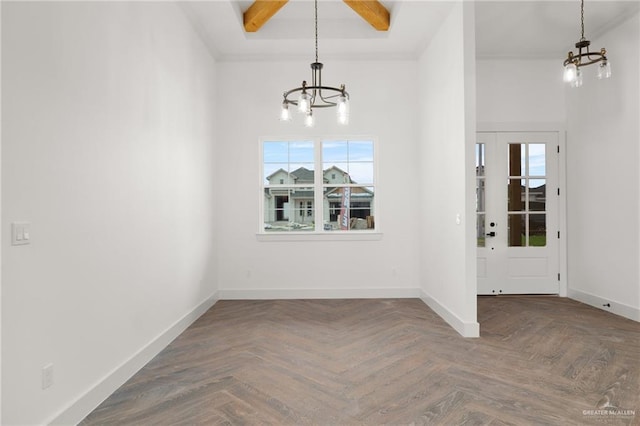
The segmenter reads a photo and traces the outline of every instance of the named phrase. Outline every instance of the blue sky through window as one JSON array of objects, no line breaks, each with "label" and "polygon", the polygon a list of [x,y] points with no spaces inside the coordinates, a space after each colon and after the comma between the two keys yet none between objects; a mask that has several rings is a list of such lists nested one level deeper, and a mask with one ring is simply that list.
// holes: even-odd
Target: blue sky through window
[{"label": "blue sky through window", "polygon": [[[373,184],[374,169],[373,164],[373,141],[358,141],[337,140],[322,142],[322,151],[323,171],[335,166],[349,174],[353,182],[365,184]],[[263,146],[263,178],[264,184],[278,184],[278,182],[269,182],[266,178],[281,169],[290,172],[302,167],[314,171],[314,143],[310,141],[293,141],[289,142],[277,141],[264,141]]]}]

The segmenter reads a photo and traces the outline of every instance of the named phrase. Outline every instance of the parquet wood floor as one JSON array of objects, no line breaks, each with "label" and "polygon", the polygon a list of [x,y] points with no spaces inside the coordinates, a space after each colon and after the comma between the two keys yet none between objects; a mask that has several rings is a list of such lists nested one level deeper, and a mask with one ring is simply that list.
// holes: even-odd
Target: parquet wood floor
[{"label": "parquet wood floor", "polygon": [[223,425],[380,425],[531,425],[640,424],[640,324],[567,299],[547,297],[481,297],[478,301],[478,318],[481,325],[481,338],[463,339],[418,299],[230,301],[220,301],[94,411],[80,424],[85,425],[173,425],[200,424]]}]

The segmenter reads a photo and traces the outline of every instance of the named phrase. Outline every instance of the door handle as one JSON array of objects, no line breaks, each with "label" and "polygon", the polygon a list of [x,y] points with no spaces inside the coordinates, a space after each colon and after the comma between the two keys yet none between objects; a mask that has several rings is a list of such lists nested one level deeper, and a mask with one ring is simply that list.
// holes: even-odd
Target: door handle
[{"label": "door handle", "polygon": [[490,237],[494,237],[496,236],[496,232],[494,231],[492,231],[486,234],[486,235]]}]

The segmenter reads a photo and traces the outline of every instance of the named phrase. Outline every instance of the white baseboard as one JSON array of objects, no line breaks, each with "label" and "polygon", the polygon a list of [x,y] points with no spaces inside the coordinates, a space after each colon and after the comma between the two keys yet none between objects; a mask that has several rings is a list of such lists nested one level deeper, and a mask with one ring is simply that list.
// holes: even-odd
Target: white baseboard
[{"label": "white baseboard", "polygon": [[421,290],[420,295],[420,299],[436,313],[441,317],[455,330],[464,337],[472,338],[480,336],[480,328],[478,322],[465,322],[438,301],[431,297]]},{"label": "white baseboard", "polygon": [[610,300],[585,292],[573,289],[568,289],[568,297],[594,307],[632,320],[640,322],[640,309],[621,303]]},{"label": "white baseboard", "polygon": [[217,292],[189,312],[141,349],[130,358],[111,372],[92,387],[83,395],[53,418],[48,424],[57,425],[64,425],[77,424],[82,420],[153,358],[219,300],[219,296]]},{"label": "white baseboard", "polygon": [[290,299],[352,299],[359,298],[363,299],[380,298],[418,298],[421,290],[417,288],[368,288],[366,289],[236,289],[223,289],[219,291],[219,296],[220,300],[267,300]]}]

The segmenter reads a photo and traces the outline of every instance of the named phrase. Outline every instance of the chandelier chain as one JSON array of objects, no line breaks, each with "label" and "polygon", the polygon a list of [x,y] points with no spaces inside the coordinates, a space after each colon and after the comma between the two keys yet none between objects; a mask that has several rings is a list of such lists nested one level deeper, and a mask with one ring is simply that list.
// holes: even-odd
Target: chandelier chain
[{"label": "chandelier chain", "polygon": [[584,33],[584,0],[581,0],[581,41],[583,41],[585,40]]},{"label": "chandelier chain", "polygon": [[318,0],[315,0],[315,28],[315,61],[317,64],[318,60]]}]

